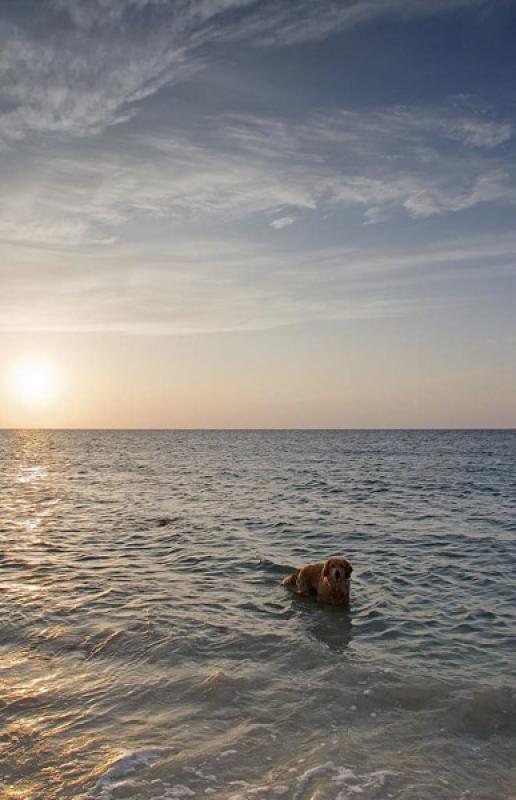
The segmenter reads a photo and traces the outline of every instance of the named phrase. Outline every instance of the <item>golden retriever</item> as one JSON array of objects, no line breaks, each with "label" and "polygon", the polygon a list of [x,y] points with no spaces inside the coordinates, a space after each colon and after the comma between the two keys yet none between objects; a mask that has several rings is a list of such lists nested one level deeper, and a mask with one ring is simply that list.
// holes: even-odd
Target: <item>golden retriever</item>
[{"label": "golden retriever", "polygon": [[319,603],[337,606],[343,606],[349,604],[350,588],[350,578],[352,571],[352,566],[348,560],[338,557],[333,557],[322,563],[311,564],[298,569],[290,575],[283,579],[282,584],[295,589],[296,593],[302,596],[316,596]]}]

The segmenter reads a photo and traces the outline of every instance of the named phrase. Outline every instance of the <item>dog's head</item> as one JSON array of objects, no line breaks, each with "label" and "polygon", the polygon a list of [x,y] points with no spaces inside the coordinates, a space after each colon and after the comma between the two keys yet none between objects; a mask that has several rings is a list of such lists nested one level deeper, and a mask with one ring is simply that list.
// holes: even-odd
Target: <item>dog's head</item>
[{"label": "dog's head", "polygon": [[341,558],[329,558],[324,564],[322,575],[325,578],[332,584],[337,585],[341,584],[349,580],[352,572],[352,565],[348,560]]}]

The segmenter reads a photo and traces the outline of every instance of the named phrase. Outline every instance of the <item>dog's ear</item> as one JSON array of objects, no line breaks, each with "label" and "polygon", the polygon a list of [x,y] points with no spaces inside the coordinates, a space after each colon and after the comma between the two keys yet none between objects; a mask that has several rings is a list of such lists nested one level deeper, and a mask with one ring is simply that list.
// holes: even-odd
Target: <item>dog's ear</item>
[{"label": "dog's ear", "polygon": [[325,561],[322,573],[322,578],[326,578],[328,577],[330,573],[331,559],[329,559]]},{"label": "dog's ear", "polygon": [[349,578],[351,575],[353,571],[353,568],[350,562],[346,560],[345,574],[346,578]]}]

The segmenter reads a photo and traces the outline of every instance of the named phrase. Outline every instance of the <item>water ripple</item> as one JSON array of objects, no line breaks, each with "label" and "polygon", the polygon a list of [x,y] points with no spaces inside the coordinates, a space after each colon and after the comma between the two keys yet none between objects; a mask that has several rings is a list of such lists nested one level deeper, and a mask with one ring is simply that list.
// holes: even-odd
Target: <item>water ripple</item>
[{"label": "water ripple", "polygon": [[[211,794],[221,798],[352,796],[455,800],[468,795],[489,800],[515,795],[512,761],[516,730],[514,633],[516,622],[514,599],[516,434],[512,432],[55,432],[0,433],[0,593],[0,704],[4,726],[0,734],[0,793],[9,800],[164,798]],[[293,566],[341,552],[354,562],[351,608],[325,609],[285,591],[279,583]]]}]

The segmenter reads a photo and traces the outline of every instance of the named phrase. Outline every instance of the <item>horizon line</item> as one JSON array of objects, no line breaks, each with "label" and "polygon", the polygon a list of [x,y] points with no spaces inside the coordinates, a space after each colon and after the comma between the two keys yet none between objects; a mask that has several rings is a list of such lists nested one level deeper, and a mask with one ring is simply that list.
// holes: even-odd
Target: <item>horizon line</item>
[{"label": "horizon line", "polygon": [[402,432],[407,431],[420,432],[478,432],[482,431],[489,432],[516,432],[516,427],[495,427],[475,426],[463,427],[459,426],[451,427],[330,427],[291,427],[195,427],[67,427],[63,428],[57,427],[32,427],[0,427],[0,433],[29,431],[34,432],[150,432],[367,432]]}]

